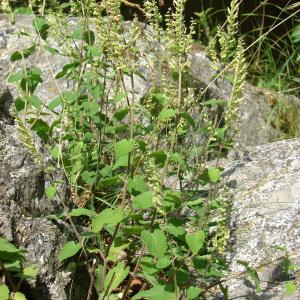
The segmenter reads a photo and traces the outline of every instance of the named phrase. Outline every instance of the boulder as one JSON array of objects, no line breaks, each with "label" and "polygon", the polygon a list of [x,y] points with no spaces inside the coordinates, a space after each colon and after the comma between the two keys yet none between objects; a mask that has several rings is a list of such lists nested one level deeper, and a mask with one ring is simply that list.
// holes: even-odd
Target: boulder
[{"label": "boulder", "polygon": [[[231,204],[230,215],[231,238],[227,258],[230,272],[225,281],[229,288],[229,299],[236,299],[243,300],[250,299],[271,300],[300,299],[300,279],[297,267],[286,274],[284,270],[285,256],[287,252],[293,266],[300,266],[300,224],[299,220],[300,202],[300,139],[292,139],[250,148],[246,151],[232,153],[225,165],[224,177],[229,187],[229,200]],[[248,262],[250,266],[257,270],[261,283],[261,293],[255,293],[255,284],[248,274],[244,274],[245,268],[239,261]],[[288,296],[285,287],[287,282],[294,279],[298,285],[298,292],[292,296]]]},{"label": "boulder", "polygon": [[[247,82],[244,88],[244,100],[241,105],[240,110],[241,119],[239,136],[237,142],[237,146],[241,147],[252,146],[273,142],[284,138],[288,129],[283,126],[280,126],[273,121],[280,117],[285,118],[289,116],[276,115],[276,105],[280,104],[294,111],[295,115],[300,114],[300,99],[296,97],[256,87]],[[203,90],[207,89],[207,96],[211,98],[220,99],[229,99],[231,94],[231,85],[229,81],[224,80],[221,82],[217,80],[212,84],[212,79],[216,75],[211,66],[211,62],[207,56],[204,48],[195,44],[190,55],[191,67],[190,73],[191,79],[191,85],[198,89]],[[291,122],[295,121],[295,117],[291,117]],[[297,133],[300,134],[299,128]]]}]

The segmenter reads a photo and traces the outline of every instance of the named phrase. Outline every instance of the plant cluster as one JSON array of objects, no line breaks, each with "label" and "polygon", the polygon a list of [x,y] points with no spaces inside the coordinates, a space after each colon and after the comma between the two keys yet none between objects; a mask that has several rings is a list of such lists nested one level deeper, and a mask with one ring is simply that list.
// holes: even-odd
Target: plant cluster
[{"label": "plant cluster", "polygon": [[[234,0],[228,11],[227,26],[218,29],[216,38],[211,42],[209,50],[216,72],[216,77],[211,79],[219,84],[226,78],[232,81],[232,92],[229,99],[204,99],[205,91],[198,96],[189,86],[189,54],[193,41],[194,27],[186,28],[183,15],[186,0],[174,0],[174,10],[167,15],[165,32],[161,28],[162,18],[154,0],[146,0],[144,7],[150,28],[135,20],[128,25],[123,23],[120,11],[121,0],[103,0],[100,4],[90,0],[70,2],[72,13],[80,16],[74,26],[69,24],[62,5],[47,18],[33,15],[33,26],[37,32],[34,45],[12,53],[11,61],[21,61],[25,67],[9,76],[8,82],[16,84],[19,94],[15,102],[14,112],[22,139],[36,161],[42,165],[43,161],[35,147],[34,134],[39,136],[52,157],[53,166],[44,171],[49,173],[56,168],[62,168],[74,205],[70,210],[64,202],[65,211],[57,217],[71,224],[75,237],[60,250],[59,259],[71,271],[82,265],[87,268],[90,284],[86,299],[92,299],[97,294],[98,299],[205,299],[212,287],[218,285],[227,299],[227,289],[221,280],[226,270],[226,263],[223,256],[229,236],[227,221],[228,205],[225,188],[220,182],[221,167],[218,161],[233,145],[238,129],[238,117],[246,71],[242,39],[236,38],[239,1]],[[64,55],[68,61],[55,76],[55,80],[69,80],[71,88],[59,92],[59,96],[47,103],[36,95],[36,89],[42,82],[42,69],[26,66],[26,59],[35,53],[40,48],[46,55]],[[137,78],[151,81],[152,86],[146,94],[138,95],[136,87]],[[44,191],[50,200],[58,194],[61,181],[55,181]],[[259,288],[257,273],[250,266],[245,265],[251,277]],[[147,70],[141,73],[140,64],[146,65]],[[58,47],[52,47],[51,39],[55,40]],[[208,168],[208,161],[213,159],[213,163]]]}]

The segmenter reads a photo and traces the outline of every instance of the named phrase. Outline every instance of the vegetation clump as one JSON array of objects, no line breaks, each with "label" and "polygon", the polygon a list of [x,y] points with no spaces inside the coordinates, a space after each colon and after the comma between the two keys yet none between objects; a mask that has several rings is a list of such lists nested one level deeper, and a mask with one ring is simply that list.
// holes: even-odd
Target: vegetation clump
[{"label": "vegetation clump", "polygon": [[[227,288],[221,281],[226,271],[225,251],[229,235],[227,223],[228,205],[220,175],[222,171],[219,161],[233,145],[239,129],[239,108],[242,101],[247,66],[244,55],[244,42],[237,36],[238,28],[237,20],[240,1],[232,0],[226,25],[218,28],[216,38],[210,42],[208,51],[218,75],[212,81],[231,77],[232,87],[230,99],[205,99],[205,90],[197,96],[189,85],[189,53],[193,44],[194,23],[187,29],[184,18],[185,0],[174,0],[174,10],[168,13],[165,20],[166,30],[161,29],[162,19],[155,0],[146,0],[143,8],[152,34],[145,34],[145,26],[135,19],[125,28],[120,10],[122,0],[106,0],[100,1],[84,0],[60,4],[49,16],[45,17],[45,1],[39,7],[39,15],[33,14],[34,2],[29,4],[37,37],[34,45],[12,53],[11,61],[22,61],[23,69],[9,76],[8,82],[16,84],[19,95],[15,103],[14,112],[22,139],[38,163],[43,163],[34,144],[34,134],[38,135],[51,155],[53,165],[46,172],[59,168],[63,170],[73,202],[71,209],[64,202],[65,210],[58,218],[70,223],[74,231],[74,238],[67,242],[61,250],[58,258],[63,265],[74,271],[83,264],[88,270],[90,287],[86,299],[186,299],[204,299],[217,284],[227,300]],[[36,95],[36,88],[42,83],[42,69],[26,66],[26,60],[38,49],[66,57],[68,61],[55,76],[55,81],[68,80],[70,84],[68,90],[59,90],[59,95],[48,104]],[[138,95],[136,87],[136,78],[151,79],[152,86],[146,95]],[[44,191],[50,200],[58,195],[61,181],[55,181]],[[65,12],[66,8],[79,18],[75,26],[70,26]],[[257,274],[248,266],[250,275],[257,283]],[[141,73],[140,62],[146,62],[146,73]],[[10,7],[4,0],[2,8],[11,13]],[[9,282],[4,281],[0,287],[8,291]],[[196,143],[199,136],[203,137],[203,144]],[[56,41],[57,49],[51,45],[50,39]],[[81,225],[84,230],[77,231],[77,225]],[[12,293],[17,294],[17,290],[10,286]],[[213,163],[209,168],[208,161],[213,159]],[[3,270],[10,271],[4,264]],[[154,49],[157,43],[161,49]],[[222,110],[222,114],[213,113]]]}]

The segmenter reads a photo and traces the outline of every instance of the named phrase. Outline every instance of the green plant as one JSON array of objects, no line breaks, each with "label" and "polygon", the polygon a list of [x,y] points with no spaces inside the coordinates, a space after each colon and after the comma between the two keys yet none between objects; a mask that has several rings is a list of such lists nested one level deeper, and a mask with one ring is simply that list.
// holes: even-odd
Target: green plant
[{"label": "green plant", "polygon": [[35,279],[38,273],[38,268],[34,265],[25,267],[21,266],[25,259],[25,255],[26,251],[19,249],[7,240],[0,237],[0,300],[7,300],[11,299],[18,300],[26,299],[25,295],[19,291],[22,283],[24,280],[28,280]]},{"label": "green plant", "polygon": [[[72,13],[81,16],[75,27],[70,27],[61,9],[47,18],[33,16],[33,23],[37,36],[34,46],[12,54],[11,60],[24,62],[39,47],[44,51],[65,55],[69,61],[55,76],[55,80],[68,79],[74,88],[63,91],[49,103],[45,103],[35,95],[36,87],[42,83],[41,72],[38,68],[26,68],[9,76],[8,81],[17,85],[19,96],[15,104],[15,111],[21,135],[35,158],[38,153],[34,148],[33,131],[40,137],[51,153],[55,166],[63,169],[75,206],[60,217],[71,223],[76,238],[68,242],[60,251],[59,260],[63,263],[72,260],[78,265],[84,264],[89,272],[90,288],[87,296],[89,300],[96,291],[100,299],[156,299],[161,296],[167,299],[194,299],[204,297],[212,282],[218,282],[227,268],[223,256],[229,234],[227,223],[228,206],[224,200],[224,190],[217,189],[222,169],[217,159],[213,167],[207,167],[208,160],[213,157],[220,158],[232,146],[238,127],[236,122],[245,78],[246,66],[243,56],[242,42],[235,39],[236,34],[238,2],[233,0],[229,13],[227,31],[218,30],[218,41],[221,46],[220,58],[213,47],[210,52],[220,73],[217,77],[223,80],[225,75],[232,76],[232,93],[222,115],[213,113],[215,107],[219,107],[220,101],[195,98],[195,93],[188,85],[189,60],[188,55],[192,45],[193,24],[189,30],[185,27],[183,14],[186,0],[174,0],[175,10],[167,15],[165,33],[160,28],[162,19],[155,2],[151,0],[145,2],[145,12],[153,31],[152,37],[143,33],[143,27],[135,19],[125,31],[120,12],[121,1],[105,0],[100,3],[84,0],[72,4]],[[139,72],[140,60],[146,61],[153,85],[148,94],[138,98],[136,94],[135,79],[144,75]],[[46,189],[46,195],[50,200],[57,192],[58,182],[54,182]],[[56,40],[61,49],[53,49],[48,43],[48,35]],[[75,223],[85,224],[86,229],[79,233],[76,228]],[[200,145],[196,143],[196,136],[203,136],[205,143]],[[158,41],[164,49],[155,50],[153,46]],[[226,286],[221,288],[226,294]],[[144,49],[151,49],[149,54]]]}]

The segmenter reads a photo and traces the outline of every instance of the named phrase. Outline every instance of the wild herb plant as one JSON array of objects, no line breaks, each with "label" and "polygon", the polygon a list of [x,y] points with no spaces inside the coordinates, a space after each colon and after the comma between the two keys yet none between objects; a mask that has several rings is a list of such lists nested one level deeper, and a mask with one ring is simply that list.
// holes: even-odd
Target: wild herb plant
[{"label": "wild herb plant", "polygon": [[20,249],[16,247],[11,243],[5,239],[0,237],[0,298],[5,300],[10,299],[26,299],[25,295],[19,291],[20,286],[24,280],[31,280],[35,279],[38,273],[38,268],[34,265],[23,267],[22,263],[25,259],[25,255],[26,251],[24,249]]},{"label": "wild herb plant", "polygon": [[[33,24],[37,34],[36,44],[26,49],[14,52],[11,57],[12,62],[21,60],[26,67],[26,58],[34,54],[38,47],[49,52],[63,55],[69,60],[55,76],[56,80],[68,80],[72,88],[58,92],[59,96],[48,103],[43,102],[36,94],[36,89],[42,82],[41,69],[27,67],[9,77],[7,82],[16,83],[19,93],[15,106],[15,115],[24,143],[38,161],[42,162],[35,147],[33,131],[39,136],[51,154],[54,167],[63,169],[74,205],[73,209],[66,209],[61,217],[72,225],[76,238],[69,241],[60,252],[59,259],[62,263],[84,264],[89,274],[90,286],[86,299],[92,299],[97,292],[98,299],[203,299],[211,287],[219,284],[225,296],[228,290],[219,281],[227,267],[223,257],[229,234],[227,223],[227,206],[224,195],[224,189],[217,189],[220,179],[221,169],[217,160],[212,167],[208,167],[208,160],[215,157],[221,157],[226,149],[232,146],[238,113],[246,71],[242,42],[235,39],[238,1],[233,1],[229,13],[227,30],[218,32],[218,41],[221,46],[221,57],[213,47],[210,51],[221,77],[228,73],[232,79],[232,94],[230,99],[214,101],[198,97],[188,85],[189,62],[188,57],[192,44],[193,26],[186,28],[183,15],[186,0],[174,0],[175,9],[167,15],[165,32],[160,27],[162,20],[154,0],[147,0],[144,7],[150,28],[134,20],[130,25],[123,24],[120,10],[121,0],[105,0],[100,3],[86,0],[71,3],[73,14],[80,15],[75,26],[71,26],[62,9],[48,17],[33,16]],[[145,95],[139,95],[136,90],[137,78],[151,80],[152,86]],[[51,200],[58,192],[60,182],[54,182],[45,191],[47,197]],[[203,108],[223,105],[228,101],[221,116]],[[57,42],[59,49],[51,47],[49,36]],[[139,66],[146,62],[146,72],[141,73]],[[203,144],[196,141],[199,136],[203,137]],[[78,224],[82,226],[82,230],[76,229]],[[231,43],[226,45],[225,38]]]}]

